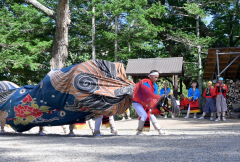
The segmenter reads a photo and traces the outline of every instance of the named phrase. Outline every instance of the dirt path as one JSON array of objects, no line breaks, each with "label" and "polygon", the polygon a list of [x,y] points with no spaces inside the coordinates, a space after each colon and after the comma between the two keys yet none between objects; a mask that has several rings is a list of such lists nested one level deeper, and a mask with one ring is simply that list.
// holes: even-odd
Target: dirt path
[{"label": "dirt path", "polygon": [[135,136],[138,120],[115,121],[119,132],[119,136],[112,136],[109,129],[101,129],[104,134],[102,137],[92,137],[91,132],[88,128],[83,130],[75,130],[76,137],[68,137],[63,131],[61,127],[47,127],[47,136],[39,136],[36,134],[38,129],[34,128],[29,132],[21,134],[15,133],[11,128],[7,128],[8,134],[0,135],[0,161],[177,161],[239,161],[240,159],[239,152],[240,154],[240,124],[239,120],[227,120],[227,122],[217,122],[206,120],[190,119],[186,120],[182,118],[170,119],[164,119],[160,118],[158,120],[163,129],[167,130],[169,134],[168,136],[158,136],[156,131],[151,126],[151,131],[146,133],[146,136]]}]

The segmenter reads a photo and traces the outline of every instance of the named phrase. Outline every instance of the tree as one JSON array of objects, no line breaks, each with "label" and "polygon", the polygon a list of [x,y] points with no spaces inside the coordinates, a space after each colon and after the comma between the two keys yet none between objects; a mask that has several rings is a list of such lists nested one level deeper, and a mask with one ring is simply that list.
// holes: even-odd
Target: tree
[{"label": "tree", "polygon": [[240,42],[240,36],[239,38],[240,30],[240,21],[239,23],[240,17],[240,13],[239,2],[240,1],[236,0],[235,1],[220,3],[216,5],[208,6],[206,6],[205,10],[207,10],[212,16],[213,14],[213,19],[211,23],[210,23],[208,27],[218,38],[223,43],[222,47],[235,47],[239,46]]},{"label": "tree", "polygon": [[0,80],[9,80],[14,82],[20,85],[26,84],[29,80],[36,83],[44,77],[49,69],[48,70],[50,58],[49,53],[52,43],[53,24],[44,14],[40,13],[34,8],[32,6],[28,6],[16,3],[7,0],[0,3],[0,44],[0,58],[1,62],[0,67]]},{"label": "tree", "polygon": [[92,0],[92,6],[93,4],[92,11],[92,59],[95,59],[96,57],[95,42],[95,24],[96,26],[95,18],[95,7],[94,0]]},{"label": "tree", "polygon": [[115,33],[114,48],[114,60],[116,63],[118,59],[117,58],[118,46],[118,42],[117,38],[118,34],[118,16],[115,16]]},{"label": "tree", "polygon": [[[162,5],[166,6],[167,13],[165,17],[161,19],[157,18],[158,19],[152,19],[152,23],[156,25],[156,26],[160,26],[165,27],[166,30],[158,33],[159,38],[163,43],[166,49],[169,53],[171,57],[177,57],[182,56],[187,64],[184,65],[185,69],[185,76],[183,79],[184,83],[190,87],[192,79],[198,79],[200,84],[200,90],[201,88],[202,64],[202,60],[205,56],[208,48],[216,41],[214,35],[208,36],[210,32],[207,34],[201,28],[205,26],[202,20],[206,15],[206,13],[202,6],[204,6],[207,4],[201,4],[194,1],[174,1],[172,0],[168,1],[160,0]],[[150,3],[151,5],[156,3],[160,1],[151,1]],[[198,61],[198,64],[194,63]]]},{"label": "tree", "polygon": [[36,0],[24,0],[24,2],[25,2],[32,5],[47,15],[55,20],[55,25],[56,23],[55,30],[54,38],[53,42],[51,54],[51,59],[50,63],[51,65],[51,69],[57,69],[65,67],[67,62],[68,54],[68,31],[71,20],[70,21],[69,4],[69,0],[59,0],[58,3],[57,11],[56,12],[48,8],[41,3]]},{"label": "tree", "polygon": [[[239,11],[238,2],[214,1],[205,0],[198,3],[194,1],[156,0],[136,0],[132,1],[120,0],[105,0],[73,1],[61,0],[57,1],[27,0],[5,0],[0,2],[2,6],[0,13],[1,24],[0,35],[0,57],[3,62],[0,66],[4,73],[1,75],[5,77],[16,76],[11,79],[21,78],[24,83],[28,80],[23,78],[25,74],[29,74],[28,78],[35,80],[43,74],[43,70],[49,71],[49,59],[52,69],[59,68],[71,65],[91,59],[97,58],[111,61],[115,61],[116,56],[118,61],[126,64],[128,59],[133,58],[176,57],[184,57],[184,61],[185,77],[183,78],[185,85],[190,85],[191,80],[196,79],[200,80],[206,57],[208,47],[239,46]],[[208,14],[212,15],[213,19],[209,26],[206,25],[203,18]],[[30,77],[31,73],[34,77]]]}]

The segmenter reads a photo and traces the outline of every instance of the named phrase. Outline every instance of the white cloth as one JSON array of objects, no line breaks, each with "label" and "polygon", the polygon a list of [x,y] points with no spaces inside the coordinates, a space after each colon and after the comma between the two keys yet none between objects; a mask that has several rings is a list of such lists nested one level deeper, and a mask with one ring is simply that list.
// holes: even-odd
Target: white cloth
[{"label": "white cloth", "polygon": [[176,100],[177,105],[180,106],[180,101],[178,100]]},{"label": "white cloth", "polygon": [[158,72],[155,72],[151,73],[147,76],[150,77],[152,75],[159,75],[159,73]]},{"label": "white cloth", "polygon": [[[137,112],[141,118],[142,121],[146,121],[147,117],[147,113],[146,112],[141,104],[135,102],[134,104],[133,102],[133,107]],[[156,117],[152,114],[150,114],[150,119],[152,123],[158,122],[157,121]]]},{"label": "white cloth", "polygon": [[95,130],[98,131],[99,131],[102,121],[103,115],[100,116],[95,119]]},{"label": "white cloth", "polygon": [[109,116],[109,122],[111,130],[116,131],[115,123],[114,118],[113,116]]}]

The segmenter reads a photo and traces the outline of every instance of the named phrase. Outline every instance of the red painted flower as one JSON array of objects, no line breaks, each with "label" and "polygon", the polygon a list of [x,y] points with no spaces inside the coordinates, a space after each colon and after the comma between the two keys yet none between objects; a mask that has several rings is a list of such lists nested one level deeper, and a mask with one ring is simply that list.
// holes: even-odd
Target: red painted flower
[{"label": "red painted flower", "polygon": [[18,105],[16,108],[16,106],[14,107],[15,115],[18,117],[22,117],[26,118],[26,117],[31,115],[35,117],[36,118],[41,117],[43,114],[43,112],[38,109],[36,109],[32,107],[25,105],[26,106]]},{"label": "red painted flower", "polygon": [[32,102],[32,98],[29,94],[21,101],[24,103],[28,102]]}]

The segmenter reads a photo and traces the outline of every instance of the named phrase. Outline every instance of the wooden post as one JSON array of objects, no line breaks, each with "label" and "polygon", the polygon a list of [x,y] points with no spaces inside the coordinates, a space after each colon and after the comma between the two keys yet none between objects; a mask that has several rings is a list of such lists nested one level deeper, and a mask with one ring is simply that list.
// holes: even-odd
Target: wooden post
[{"label": "wooden post", "polygon": [[133,82],[136,83],[136,76],[132,76],[133,78]]},{"label": "wooden post", "polygon": [[174,92],[174,83],[175,81],[174,76],[173,74],[172,79],[173,90]]},{"label": "wooden post", "polygon": [[183,83],[182,85],[183,81],[181,77],[180,82],[180,94],[184,93],[183,92],[182,89]]},{"label": "wooden post", "polygon": [[173,75],[173,94],[177,101],[178,97],[178,75]]}]

